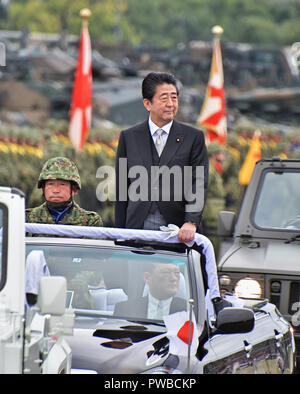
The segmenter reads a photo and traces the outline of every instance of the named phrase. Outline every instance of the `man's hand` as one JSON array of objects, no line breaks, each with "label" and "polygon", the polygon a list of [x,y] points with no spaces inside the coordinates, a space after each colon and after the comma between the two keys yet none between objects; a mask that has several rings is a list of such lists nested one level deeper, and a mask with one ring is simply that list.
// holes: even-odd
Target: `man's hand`
[{"label": "man's hand", "polygon": [[183,243],[192,241],[196,232],[196,225],[192,223],[188,222],[187,222],[183,224],[183,225],[180,229],[178,234],[178,238],[179,242]]}]

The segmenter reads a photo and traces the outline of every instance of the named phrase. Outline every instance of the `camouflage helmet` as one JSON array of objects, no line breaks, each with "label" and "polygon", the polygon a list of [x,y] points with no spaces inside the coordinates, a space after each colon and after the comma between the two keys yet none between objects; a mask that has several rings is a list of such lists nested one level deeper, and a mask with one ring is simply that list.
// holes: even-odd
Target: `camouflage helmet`
[{"label": "camouflage helmet", "polygon": [[227,135],[226,145],[228,146],[238,144],[238,136],[235,134],[232,133]]},{"label": "camouflage helmet", "polygon": [[59,179],[70,181],[76,184],[79,189],[81,189],[81,182],[77,167],[74,162],[67,158],[63,157],[56,157],[50,159],[44,164],[39,177],[38,182],[38,188],[42,188],[44,181],[48,180],[52,180]]},{"label": "camouflage helmet", "polygon": [[216,142],[214,142],[210,143],[207,147],[207,151],[209,156],[214,155],[212,154],[223,152],[225,151],[223,146]]}]

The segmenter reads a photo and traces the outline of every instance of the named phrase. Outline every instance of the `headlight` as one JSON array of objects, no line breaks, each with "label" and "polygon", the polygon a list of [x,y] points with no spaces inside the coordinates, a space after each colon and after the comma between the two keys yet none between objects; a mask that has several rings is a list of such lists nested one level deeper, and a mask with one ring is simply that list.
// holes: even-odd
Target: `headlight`
[{"label": "headlight", "polygon": [[237,297],[244,298],[249,298],[254,299],[261,298],[262,294],[262,289],[260,284],[257,280],[250,278],[243,278],[237,282],[235,288],[234,287],[234,292]]}]

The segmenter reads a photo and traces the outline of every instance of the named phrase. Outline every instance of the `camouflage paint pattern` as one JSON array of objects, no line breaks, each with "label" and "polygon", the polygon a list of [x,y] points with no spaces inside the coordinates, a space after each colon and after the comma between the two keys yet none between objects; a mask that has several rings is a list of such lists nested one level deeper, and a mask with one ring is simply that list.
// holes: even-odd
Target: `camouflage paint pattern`
[{"label": "camouflage paint pattern", "polygon": [[49,180],[61,179],[69,181],[75,182],[80,190],[81,186],[81,182],[77,167],[74,162],[67,158],[63,157],[55,157],[48,160],[44,165],[41,171],[38,181],[38,187],[41,188],[44,181]]}]

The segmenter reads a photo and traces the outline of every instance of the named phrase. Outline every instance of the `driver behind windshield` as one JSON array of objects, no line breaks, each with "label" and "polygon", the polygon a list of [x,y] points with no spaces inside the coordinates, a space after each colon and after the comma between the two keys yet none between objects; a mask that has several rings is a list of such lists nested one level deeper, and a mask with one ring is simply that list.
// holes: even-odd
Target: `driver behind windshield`
[{"label": "driver behind windshield", "polygon": [[149,265],[148,269],[144,272],[144,281],[146,285],[144,291],[145,295],[141,294],[141,296],[129,299],[126,302],[118,303],[115,308],[114,314],[119,316],[134,317],[139,317],[162,320],[164,316],[176,312],[186,310],[186,303],[185,299],[176,296],[179,287],[180,275],[180,270],[178,266],[174,264],[164,264],[157,263]]}]

